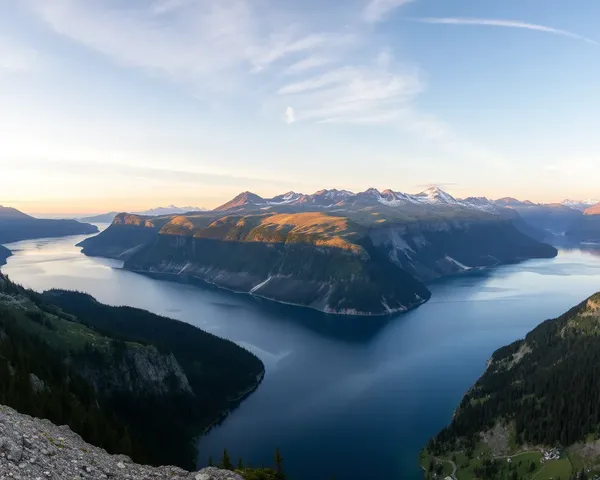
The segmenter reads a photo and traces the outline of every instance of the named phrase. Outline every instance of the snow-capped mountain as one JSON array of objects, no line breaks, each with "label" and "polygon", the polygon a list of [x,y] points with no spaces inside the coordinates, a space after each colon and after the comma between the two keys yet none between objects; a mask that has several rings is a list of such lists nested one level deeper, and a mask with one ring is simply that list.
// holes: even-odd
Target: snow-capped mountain
[{"label": "snow-capped mountain", "polygon": [[577,200],[567,199],[560,203],[568,207],[583,211],[591,207],[600,203],[600,200],[591,199],[581,200]]},{"label": "snow-capped mountain", "polygon": [[468,208],[476,209],[492,213],[497,212],[499,207],[491,200],[485,197],[469,197],[458,201],[460,202],[460,204]]},{"label": "snow-capped mountain", "polygon": [[418,194],[412,196],[412,198],[422,203],[435,204],[454,205],[458,205],[459,203],[454,197],[449,194],[438,187],[433,186],[422,192]]},{"label": "snow-capped mountain", "polygon": [[140,215],[155,216],[180,214],[192,212],[197,211],[205,211],[207,210],[199,207],[191,206],[178,207],[174,205],[170,205],[165,207],[159,207],[150,209],[140,212],[135,213]]},{"label": "snow-capped mountain", "polygon": [[431,187],[424,191],[416,194],[408,194],[387,189],[382,192],[374,188],[370,188],[362,192],[354,193],[347,190],[327,189],[321,190],[309,195],[295,192],[289,192],[270,198],[264,198],[250,192],[244,192],[225,204],[214,210],[219,211],[228,211],[268,210],[274,207],[285,206],[303,208],[359,208],[369,206],[382,205],[390,207],[399,207],[410,204],[417,205],[433,205],[449,207],[476,209],[491,212],[496,208],[493,202],[484,198],[471,198],[464,200],[458,200],[438,187]]},{"label": "snow-capped mountain", "polygon": [[269,200],[269,202],[277,205],[292,204],[299,201],[305,195],[291,191],[284,194],[276,196]]}]

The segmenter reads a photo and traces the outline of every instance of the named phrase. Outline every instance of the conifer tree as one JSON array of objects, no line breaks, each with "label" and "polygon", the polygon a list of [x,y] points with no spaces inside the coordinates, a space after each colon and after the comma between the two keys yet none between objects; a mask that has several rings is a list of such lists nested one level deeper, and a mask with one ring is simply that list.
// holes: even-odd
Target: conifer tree
[{"label": "conifer tree", "polygon": [[221,461],[220,468],[226,470],[231,470],[231,472],[234,468],[229,455],[227,449],[224,449],[223,454],[222,460]]},{"label": "conifer tree", "polygon": [[284,480],[285,478],[283,466],[283,458],[281,455],[279,448],[277,448],[275,454],[276,479],[279,480]]}]

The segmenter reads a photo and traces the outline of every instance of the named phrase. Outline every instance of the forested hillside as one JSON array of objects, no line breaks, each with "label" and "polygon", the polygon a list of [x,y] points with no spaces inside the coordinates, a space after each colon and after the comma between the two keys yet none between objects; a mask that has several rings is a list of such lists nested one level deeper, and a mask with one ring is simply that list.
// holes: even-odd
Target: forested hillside
[{"label": "forested hillside", "polygon": [[230,342],[215,337],[192,326],[135,309],[108,307],[83,294],[55,291],[42,295],[26,290],[0,275],[0,402],[28,414],[46,418],[58,424],[67,424],[86,440],[113,453],[125,453],[141,463],[174,464],[190,468],[195,466],[193,438],[227,413],[230,408],[258,385],[263,373],[262,363],[253,355]]},{"label": "forested hillside", "polygon": [[[594,447],[600,437],[600,404],[596,401],[600,396],[600,294],[596,294],[556,319],[544,322],[527,335],[524,339],[496,351],[489,363],[487,370],[463,399],[450,425],[431,441],[427,449],[428,456],[446,457],[463,453],[468,459],[483,458],[486,451],[496,455],[555,447],[571,460],[573,473],[581,465],[595,468],[599,463],[600,449]],[[498,440],[504,437],[501,449]]]}]

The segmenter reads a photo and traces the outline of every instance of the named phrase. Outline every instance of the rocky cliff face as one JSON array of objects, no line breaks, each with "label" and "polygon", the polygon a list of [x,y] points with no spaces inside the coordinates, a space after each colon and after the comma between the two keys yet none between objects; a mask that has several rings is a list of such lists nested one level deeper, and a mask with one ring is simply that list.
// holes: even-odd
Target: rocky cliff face
[{"label": "rocky cliff face", "polygon": [[384,250],[393,262],[421,281],[428,282],[444,276],[479,267],[486,267],[515,262],[531,258],[553,258],[557,253],[555,248],[537,241],[522,233],[509,221],[497,221],[445,221],[411,224],[373,229],[369,233],[374,245]]},{"label": "rocky cliff face", "polygon": [[234,242],[169,235],[158,235],[151,244],[144,246],[126,261],[125,268],[141,272],[193,277],[223,288],[285,303],[313,308],[327,313],[355,315],[384,315],[413,308],[429,298],[429,292],[424,286],[402,270],[385,259],[380,261],[377,250],[366,248],[357,253],[336,248],[297,244],[281,244],[257,242]]},{"label": "rocky cliff face", "polygon": [[414,308],[429,299],[430,293],[423,283],[468,269],[510,263],[530,258],[548,258],[557,255],[557,250],[518,231],[510,219],[479,212],[475,216],[449,215],[446,210],[434,220],[417,221],[388,216],[368,210],[346,216],[337,212],[317,212],[229,215],[215,219],[207,216],[182,216],[153,220],[125,215],[118,216],[113,225],[100,235],[82,242],[83,253],[125,259],[125,268],[144,273],[191,277],[228,289],[280,302],[312,308],[328,313],[348,315],[385,315]]},{"label": "rocky cliff face", "polygon": [[62,480],[66,479],[122,479],[139,480],[153,478],[157,479],[218,480],[244,480],[241,476],[233,472],[209,468],[193,473],[172,466],[154,467],[135,464],[128,457],[121,455],[110,455],[105,451],[83,441],[80,436],[74,433],[66,426],[57,426],[49,421],[23,415],[6,406],[0,406],[0,474],[1,478]]},{"label": "rocky cliff face", "polygon": [[175,394],[180,393],[193,394],[186,375],[172,353],[162,354],[153,346],[146,346],[127,344],[123,342],[121,347],[114,350],[121,350],[109,357],[102,357],[102,368],[92,362],[80,362],[77,357],[69,359],[70,366],[83,378],[92,385],[96,392],[105,396],[114,393],[126,393],[134,396]]}]

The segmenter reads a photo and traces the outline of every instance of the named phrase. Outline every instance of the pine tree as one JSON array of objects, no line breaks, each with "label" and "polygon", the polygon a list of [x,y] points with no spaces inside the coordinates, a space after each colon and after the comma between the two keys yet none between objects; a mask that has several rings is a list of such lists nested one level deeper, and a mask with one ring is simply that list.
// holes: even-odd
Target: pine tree
[{"label": "pine tree", "polygon": [[224,449],[223,454],[222,460],[221,461],[220,468],[225,470],[229,470],[233,471],[234,467],[232,463],[229,455],[227,449]]},{"label": "pine tree", "polygon": [[285,478],[283,467],[283,458],[281,455],[279,448],[277,448],[275,454],[276,477],[277,480],[284,480]]},{"label": "pine tree", "polygon": [[244,468],[244,466],[243,461],[241,457],[239,457],[236,469],[239,470],[243,470]]},{"label": "pine tree", "polygon": [[213,460],[212,456],[209,456],[208,462],[208,466],[210,467],[214,466],[213,464]]}]

